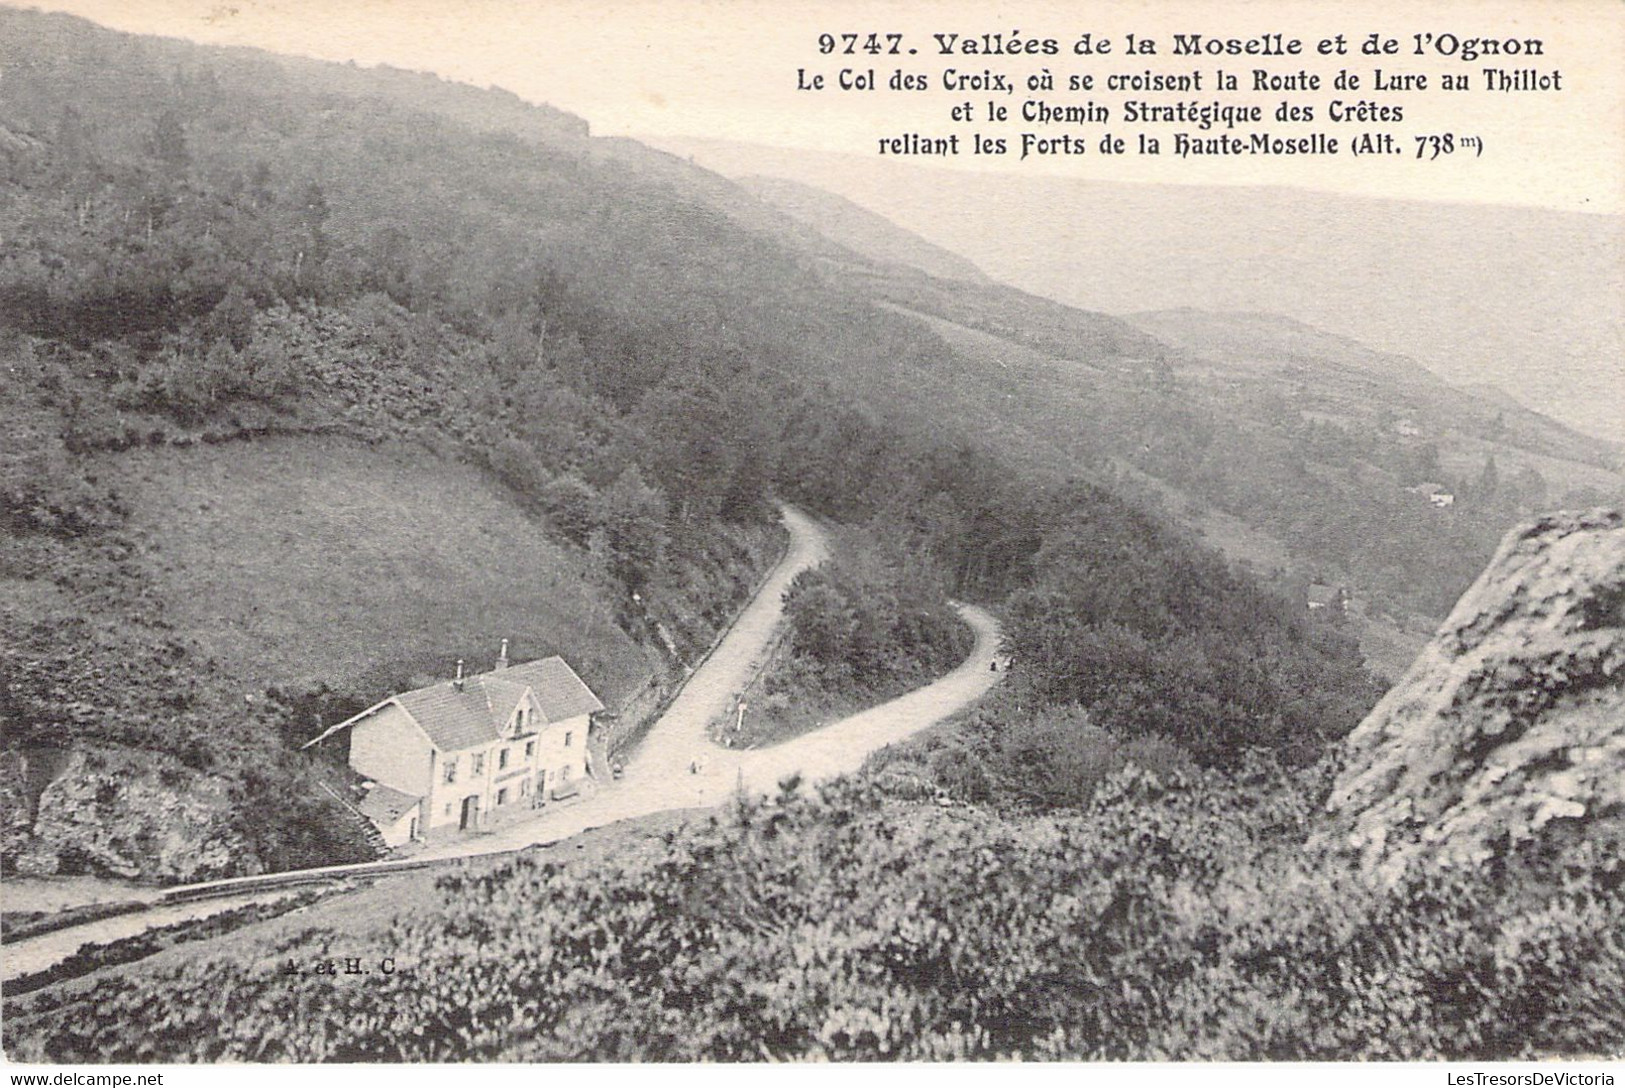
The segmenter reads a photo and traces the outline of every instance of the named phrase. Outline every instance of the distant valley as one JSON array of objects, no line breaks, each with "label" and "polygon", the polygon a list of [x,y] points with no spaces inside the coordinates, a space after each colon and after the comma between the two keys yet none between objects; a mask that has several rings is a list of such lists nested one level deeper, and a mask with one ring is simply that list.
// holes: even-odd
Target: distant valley
[{"label": "distant valley", "polygon": [[[1301,599],[1309,582],[1324,580],[1351,590],[1368,659],[1386,677],[1396,675],[1511,521],[1546,504],[1586,505],[1625,497],[1622,449],[1531,410],[1494,386],[1454,386],[1414,359],[1278,315],[1181,308],[1113,316],[1072,308],[970,275],[922,277],[919,273],[944,267],[935,247],[889,228],[864,234],[870,265],[833,265],[831,274],[866,285],[892,312],[922,321],[953,350],[921,368],[859,375],[892,410],[933,419],[1041,476],[1110,479],[1198,531],[1207,543]],[[828,193],[815,202],[800,185],[757,182],[750,189],[804,224],[816,206],[823,221],[849,225],[868,221]],[[1434,508],[1420,492],[1431,485],[1451,493],[1450,509]]]},{"label": "distant valley", "polygon": [[1354,199],[1289,189],[1128,185],[892,166],[857,156],[782,150],[716,141],[656,138],[653,143],[730,176],[779,175],[841,194],[941,247],[963,255],[996,280],[1086,309],[1118,314],[1189,307],[1216,312],[1274,312],[1419,362],[1455,385],[1490,384],[1553,417],[1607,439],[1625,430],[1625,218],[1497,207]]}]

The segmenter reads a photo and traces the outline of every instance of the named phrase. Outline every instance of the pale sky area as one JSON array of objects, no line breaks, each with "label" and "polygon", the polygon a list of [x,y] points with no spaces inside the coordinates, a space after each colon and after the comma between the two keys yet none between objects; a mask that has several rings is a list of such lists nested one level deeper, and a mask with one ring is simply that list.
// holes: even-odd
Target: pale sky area
[{"label": "pale sky area", "polygon": [[[1399,4],[1155,3],[804,3],[781,0],[466,2],[407,0],[49,0],[36,6],[79,14],[113,28],[346,61],[424,70],[480,86],[494,85],[583,116],[596,134],[701,137],[874,156],[879,136],[991,131],[985,124],[952,122],[947,111],[960,97],[983,112],[988,93],[949,94],[939,83],[945,67],[978,74],[988,67],[1017,77],[1013,94],[996,97],[1015,112],[1030,98],[1115,103],[1122,93],[1029,93],[1024,78],[1046,66],[1056,75],[1204,71],[1208,84],[1190,99],[1255,100],[1269,111],[1294,94],[1220,95],[1210,86],[1215,68],[1237,72],[1248,86],[1252,67],[1320,73],[1323,86],[1308,99],[1378,100],[1407,111],[1403,125],[1343,123],[1349,135],[1387,130],[1400,132],[1404,153],[1381,156],[1186,158],[1088,154],[1019,162],[968,156],[920,164],[1130,181],[1291,185],[1376,196],[1532,205],[1564,210],[1619,213],[1625,206],[1625,5],[1611,0]],[[1171,56],[1174,32],[1251,38],[1275,32],[1304,41],[1304,55],[1286,58]],[[941,56],[931,35],[1017,32],[1059,40],[1060,56]],[[1460,38],[1542,39],[1542,57],[1416,57],[1413,35],[1430,33]],[[915,56],[821,55],[819,34],[898,32]],[[1415,162],[1412,135],[1423,130],[1478,136],[1484,154]],[[1561,74],[1561,91],[1489,92],[1482,69],[1489,67]],[[798,68],[837,82],[842,68],[877,72],[877,91],[797,91]],[[1373,68],[1430,77],[1429,89],[1378,94],[1369,87]],[[890,92],[884,86],[897,68],[929,77],[930,92]],[[1114,39],[1113,54],[1079,57],[1071,49],[1082,33]],[[1397,55],[1361,57],[1358,45],[1371,33],[1400,41]],[[1128,32],[1158,41],[1158,56],[1123,56]],[[1330,85],[1341,66],[1363,77],[1362,89],[1339,93]],[[1319,56],[1316,45],[1341,33],[1348,40],[1348,56]],[[1444,71],[1469,75],[1470,91],[1438,90]],[[1103,128],[1053,126],[1044,134],[1088,133],[1096,144]]]}]

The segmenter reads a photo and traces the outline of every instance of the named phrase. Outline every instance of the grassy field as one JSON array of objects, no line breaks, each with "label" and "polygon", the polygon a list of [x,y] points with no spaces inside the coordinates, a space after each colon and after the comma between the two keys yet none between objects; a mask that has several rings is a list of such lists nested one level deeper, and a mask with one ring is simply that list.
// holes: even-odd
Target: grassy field
[{"label": "grassy field", "polygon": [[366,447],[336,439],[286,438],[225,446],[131,451],[109,457],[101,470],[133,509],[130,529],[169,616],[251,691],[272,685],[299,690],[322,684],[364,698],[451,673],[459,656],[476,672],[489,667],[503,637],[517,660],[561,653],[610,706],[642,684],[654,664],[611,620],[604,593],[581,558],[550,541],[501,488],[475,469],[446,460],[420,446]]}]

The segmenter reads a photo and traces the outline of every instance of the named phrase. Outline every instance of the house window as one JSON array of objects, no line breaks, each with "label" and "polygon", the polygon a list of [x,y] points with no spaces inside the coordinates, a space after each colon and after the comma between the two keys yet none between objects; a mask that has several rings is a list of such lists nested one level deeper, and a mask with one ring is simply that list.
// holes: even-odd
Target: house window
[{"label": "house window", "polygon": [[566,781],[570,780],[571,768],[567,765],[560,769],[559,775],[560,781]]},{"label": "house window", "polygon": [[524,750],[525,759],[529,761],[534,758],[535,746],[535,741],[527,741]]},{"label": "house window", "polygon": [[444,805],[443,815],[446,817],[451,817],[453,810],[453,804],[449,802]]},{"label": "house window", "polygon": [[501,807],[507,803],[508,793],[507,788],[502,788],[497,791],[496,804]]},{"label": "house window", "polygon": [[530,782],[529,778],[521,779],[520,786],[520,797],[528,796],[530,792]]},{"label": "house window", "polygon": [[472,775],[479,775],[483,773],[484,769],[485,757],[483,753],[472,755]]},{"label": "house window", "polygon": [[453,784],[457,781],[458,761],[455,757],[446,761],[444,768],[444,782],[447,784]]},{"label": "house window", "polygon": [[499,751],[498,766],[499,769],[504,769],[509,765],[510,749],[504,748]]},{"label": "house window", "polygon": [[566,732],[564,738],[564,746],[567,748],[571,747],[573,735],[573,732]]}]

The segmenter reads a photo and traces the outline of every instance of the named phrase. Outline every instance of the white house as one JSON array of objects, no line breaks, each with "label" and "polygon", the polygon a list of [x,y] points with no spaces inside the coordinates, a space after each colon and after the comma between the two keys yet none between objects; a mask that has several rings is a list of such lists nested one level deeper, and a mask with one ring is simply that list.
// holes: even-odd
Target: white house
[{"label": "white house", "polygon": [[456,678],[389,697],[306,743],[306,748],[345,728],[350,730],[349,765],[372,784],[357,808],[376,825],[389,846],[397,846],[440,829],[476,830],[504,814],[574,794],[589,776],[588,737],[592,716],[604,706],[563,659],[556,656],[508,666],[506,639],[494,670],[465,678],[459,661]]}]

